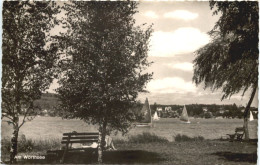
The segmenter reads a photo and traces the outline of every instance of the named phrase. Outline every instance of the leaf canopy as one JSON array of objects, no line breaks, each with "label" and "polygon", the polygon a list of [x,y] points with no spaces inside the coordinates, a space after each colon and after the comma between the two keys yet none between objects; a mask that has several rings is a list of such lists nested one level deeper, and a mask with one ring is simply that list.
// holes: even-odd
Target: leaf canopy
[{"label": "leaf canopy", "polygon": [[49,35],[49,31],[58,23],[54,17],[59,11],[58,7],[56,7],[54,2],[48,2],[16,1],[9,2],[5,1],[3,4],[3,20],[2,51],[3,54],[2,59],[2,110],[10,116],[19,115],[21,109],[21,105],[25,105],[27,107],[31,107],[33,101],[39,98],[42,92],[48,88],[54,76],[54,66],[57,60],[57,45],[53,41]]},{"label": "leaf canopy", "polygon": [[214,27],[209,33],[213,40],[210,43],[196,51],[196,57],[194,61],[194,73],[193,80],[197,85],[203,82],[205,83],[205,88],[209,87],[213,90],[221,88],[223,89],[223,99],[227,98],[243,90],[243,94],[249,89],[257,87],[258,79],[258,56],[259,52],[258,47],[258,34],[259,30],[258,25],[258,2],[220,2],[210,1],[210,7],[214,10],[213,15],[221,13],[221,15]]},{"label": "leaf canopy", "polygon": [[137,2],[75,2],[64,7],[67,13],[66,25],[69,30],[61,39],[61,42],[66,51],[67,58],[62,65],[63,69],[62,77],[59,82],[61,86],[58,90],[62,103],[60,107],[68,113],[67,118],[78,118],[96,124],[108,123],[108,129],[126,132],[130,124],[134,117],[130,110],[129,110],[136,101],[139,92],[143,92],[147,81],[151,79],[152,74],[143,71],[151,64],[147,60],[148,45],[151,32],[151,26],[144,30],[140,27],[134,27],[135,21],[133,16],[136,12]]}]

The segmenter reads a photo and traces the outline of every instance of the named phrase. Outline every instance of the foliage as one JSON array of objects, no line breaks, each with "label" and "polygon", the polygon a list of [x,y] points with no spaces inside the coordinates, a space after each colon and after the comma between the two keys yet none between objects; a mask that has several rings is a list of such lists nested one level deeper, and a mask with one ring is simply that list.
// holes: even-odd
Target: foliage
[{"label": "foliage", "polygon": [[214,14],[222,13],[215,26],[209,33],[212,38],[211,42],[196,52],[197,56],[194,62],[195,66],[193,80],[196,84],[205,83],[205,88],[211,87],[212,90],[218,89],[223,87],[223,95],[222,100],[242,90],[244,92],[251,88],[256,88],[258,79],[258,30],[258,2],[215,2],[211,1],[210,5],[212,9],[215,9]]},{"label": "foliage", "polygon": [[[46,115],[54,117],[55,116],[62,116],[61,110],[60,112],[58,109],[59,102],[58,97],[58,95],[53,93],[43,93],[40,99],[38,99],[34,101],[34,105],[41,107],[41,111],[38,114],[43,116]],[[47,110],[47,113],[43,111]]]},{"label": "foliage", "polygon": [[21,152],[28,152],[32,151],[33,147],[33,145],[34,145],[32,140],[31,139],[27,140],[25,135],[23,134],[22,134],[19,141],[18,150]]},{"label": "foliage", "polygon": [[144,115],[143,115],[141,110],[142,110],[144,104],[142,104],[139,100],[135,103],[134,103],[130,109],[130,112],[133,113],[134,117],[134,121],[140,122],[141,121],[144,119]]},{"label": "foliage", "polygon": [[11,141],[10,140],[6,138],[2,138],[1,141],[1,153],[2,155],[7,154],[9,154],[11,147]]},{"label": "foliage", "polygon": [[[60,139],[51,138],[49,139],[39,140],[27,139],[25,135],[23,134],[17,139],[19,140],[18,147],[18,152],[24,153],[33,152],[38,152],[42,151],[46,152],[47,150],[51,150],[60,149],[61,147]],[[11,148],[11,143],[9,139],[5,138],[1,140],[1,152],[4,154],[8,154]]]},{"label": "foliage", "polygon": [[137,2],[126,1],[128,2],[75,2],[64,5],[67,17],[64,23],[68,31],[60,38],[61,48],[64,48],[67,58],[61,61],[61,65],[62,76],[59,82],[60,86],[57,91],[61,102],[61,108],[65,113],[64,118],[78,118],[92,124],[98,125],[98,128],[101,139],[99,139],[99,152],[98,161],[102,163],[102,152],[105,142],[105,136],[114,130],[119,131],[125,134],[135,119],[134,113],[130,110],[136,102],[137,97],[139,92],[144,92],[144,88],[146,84],[151,78],[152,74],[143,71],[150,65],[147,59],[149,47],[149,39],[152,31],[150,26],[145,30],[141,27],[134,27],[135,21],[133,16],[137,11]]},{"label": "foliage", "polygon": [[174,137],[175,141],[175,142],[179,142],[192,141],[203,141],[204,139],[204,137],[200,136],[194,137],[190,137],[186,135],[183,135],[179,134]]},{"label": "foliage", "polygon": [[[204,118],[205,116],[204,112],[203,111],[203,107],[206,107],[211,114],[216,117],[221,116],[227,118],[243,118],[243,112],[241,111],[245,109],[245,107],[241,106],[238,107],[236,104],[228,104],[224,105],[210,104],[189,104],[185,106],[187,107],[186,108],[189,116],[194,117],[200,117]],[[62,116],[62,111],[60,111],[55,107],[58,107],[59,103],[58,99],[58,95],[53,93],[43,93],[40,99],[36,100],[33,104],[40,106],[43,111],[45,109],[48,110],[47,116]],[[182,111],[183,106],[179,105],[159,105],[161,106],[164,112],[165,107],[171,107],[172,111],[167,113],[163,112],[161,117],[168,118],[178,118]],[[141,121],[142,119],[141,110],[143,106],[143,104],[139,101],[138,101],[132,106],[131,111],[134,115],[136,121]],[[257,112],[259,108],[251,107],[249,111],[253,111]],[[151,109],[155,110],[154,105],[150,105]],[[253,113],[255,119],[257,118],[257,114]],[[45,115],[42,111],[39,115]]]},{"label": "foliage", "polygon": [[204,116],[206,119],[213,118],[213,116],[212,112],[206,112],[204,115]]},{"label": "foliage", "polygon": [[131,136],[129,137],[129,141],[127,142],[134,143],[155,143],[153,142],[165,143],[169,142],[165,137],[161,137],[153,133],[147,132],[143,132],[142,134],[134,135],[136,136]]},{"label": "foliage", "polygon": [[[39,98],[42,92],[48,88],[54,77],[54,66],[57,60],[57,46],[51,39],[50,35],[48,33],[58,22],[54,17],[59,11],[54,2],[43,2],[21,1],[9,2],[5,1],[3,4],[3,22],[2,51],[3,55],[2,60],[2,102],[1,106],[2,110],[2,117],[5,117],[9,119],[9,123],[13,125],[14,131],[12,140],[11,159],[12,164],[17,151],[17,139],[19,128],[23,125],[26,120],[26,117],[31,116],[36,114],[38,109],[33,103],[33,101]],[[19,126],[19,116],[23,113],[24,118]],[[23,108],[25,112],[21,112]],[[29,117],[28,120],[33,119]]]},{"label": "foliage", "polygon": [[258,35],[259,31],[258,20],[258,13],[259,11],[258,2],[220,2],[210,1],[210,7],[214,10],[213,14],[221,13],[221,15],[214,27],[209,33],[212,38],[211,42],[196,52],[197,56],[194,62],[194,71],[193,80],[197,85],[204,82],[206,88],[211,87],[212,90],[222,88],[223,94],[222,99],[230,97],[234,94],[243,91],[242,96],[249,89],[253,89],[244,113],[245,140],[249,140],[248,125],[248,120],[249,110],[258,86],[258,56],[259,52],[258,47]]},{"label": "foliage", "polygon": [[51,6],[54,3],[32,2],[4,2],[3,9],[3,58],[2,62],[3,66],[2,79],[2,94],[3,98],[2,107],[3,112],[11,116],[11,110],[16,109],[19,114],[21,109],[17,109],[17,103],[31,108],[33,100],[38,99],[43,91],[48,88],[54,75],[54,71],[53,66],[57,59],[56,53],[57,49],[56,45],[46,33],[55,25],[56,21],[53,17],[58,11]]},{"label": "foliage", "polygon": [[122,144],[124,144],[128,142],[124,139],[113,139],[113,142],[115,146]]},{"label": "foliage", "polygon": [[52,107],[56,107],[59,104],[58,99],[58,98],[57,94],[47,93],[43,93],[40,98],[40,99],[35,100],[34,103],[36,105],[40,107],[42,108],[40,109],[47,109],[49,110],[54,108]]},{"label": "foliage", "polygon": [[143,92],[144,87],[151,78],[151,74],[142,72],[150,64],[147,60],[148,43],[151,32],[151,27],[144,31],[139,27],[134,26],[135,21],[132,16],[136,13],[137,2],[75,2],[71,5],[66,5],[65,9],[67,12],[67,22],[68,32],[60,39],[66,51],[67,59],[62,65],[63,69],[62,77],[59,82],[61,86],[58,91],[62,103],[60,107],[68,113],[65,118],[77,118],[96,124],[101,125],[105,124],[109,128],[105,131],[117,130],[125,133],[131,124],[130,122],[134,119],[133,113],[129,110],[135,102],[139,92]]}]

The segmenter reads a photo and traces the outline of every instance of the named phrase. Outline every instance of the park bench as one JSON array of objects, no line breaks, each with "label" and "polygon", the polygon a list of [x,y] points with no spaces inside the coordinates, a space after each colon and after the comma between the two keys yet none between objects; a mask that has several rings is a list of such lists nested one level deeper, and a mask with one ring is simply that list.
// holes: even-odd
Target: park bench
[{"label": "park bench", "polygon": [[244,127],[238,127],[235,129],[235,133],[233,134],[226,134],[229,136],[230,140],[230,141],[239,140],[237,141],[242,141],[243,139],[244,134],[245,132]]},{"label": "park bench", "polygon": [[[71,133],[63,133],[63,135],[61,143],[65,145],[65,147],[63,151],[62,149],[60,153],[62,152],[62,156],[60,160],[60,163],[64,163],[64,159],[65,159],[67,153],[70,152],[80,151],[84,151],[87,153],[95,153],[93,154],[97,155],[98,150],[97,146],[96,148],[86,147],[84,146],[90,146],[94,142],[98,143],[99,132],[87,132],[81,133],[73,132]],[[81,147],[74,148],[72,147],[74,143],[82,144]],[[54,152],[55,151],[50,151],[46,153],[49,154],[50,154]]]}]

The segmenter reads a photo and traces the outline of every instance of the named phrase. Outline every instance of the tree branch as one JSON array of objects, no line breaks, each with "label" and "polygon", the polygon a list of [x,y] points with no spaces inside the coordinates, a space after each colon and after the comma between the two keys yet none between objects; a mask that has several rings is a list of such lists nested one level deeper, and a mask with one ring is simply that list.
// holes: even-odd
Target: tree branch
[{"label": "tree branch", "polygon": [[[21,126],[22,127],[26,121],[25,121],[27,116],[29,113],[29,112],[31,109],[34,110],[33,106],[33,102],[31,102],[29,107],[27,109],[25,113],[21,124],[20,123],[20,127],[19,125],[18,128],[19,130]],[[36,116],[36,115],[35,114],[35,116]],[[34,116],[34,118],[35,118],[35,117]]]},{"label": "tree branch", "polygon": [[10,116],[6,115],[5,116],[2,112],[2,117],[5,117],[11,120],[13,120]]}]

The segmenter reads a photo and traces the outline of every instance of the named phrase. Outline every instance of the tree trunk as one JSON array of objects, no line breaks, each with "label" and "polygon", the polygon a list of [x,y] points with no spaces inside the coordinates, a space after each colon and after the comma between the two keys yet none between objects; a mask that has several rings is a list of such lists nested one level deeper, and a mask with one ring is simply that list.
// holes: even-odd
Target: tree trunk
[{"label": "tree trunk", "polygon": [[106,122],[102,122],[104,123],[100,126],[99,131],[98,147],[98,163],[100,163],[100,165],[103,161],[103,153],[105,145],[105,141],[106,131],[107,121],[104,121]]},{"label": "tree trunk", "polygon": [[245,139],[246,141],[249,140],[249,136],[248,123],[248,116],[250,111],[250,107],[256,92],[257,88],[256,86],[254,89],[253,87],[253,92],[252,90],[251,96],[247,105],[245,109],[244,116],[244,125],[245,135]]},{"label": "tree trunk", "polygon": [[101,139],[102,135],[102,129],[100,126],[99,131],[98,145],[98,163],[100,163],[101,165],[102,161],[102,155],[103,157],[102,153],[103,155],[101,145],[101,141],[102,137]]},{"label": "tree trunk", "polygon": [[[20,76],[17,76],[15,80],[15,94],[14,92],[15,100],[15,107],[13,113],[13,122],[12,120],[13,128],[13,134],[11,140],[10,160],[10,164],[13,164],[17,162],[15,158],[18,152],[18,142],[19,124],[19,115],[21,111],[21,92],[20,94],[22,87],[21,89],[22,83],[22,79],[21,81]],[[17,73],[15,74],[19,75],[21,74]]]},{"label": "tree trunk", "polygon": [[16,163],[16,161],[15,156],[17,155],[18,145],[18,139],[19,127],[18,129],[19,117],[18,118],[17,113],[14,118],[13,125],[13,129],[14,131],[11,139],[11,143],[10,158],[10,164],[12,164]]}]

